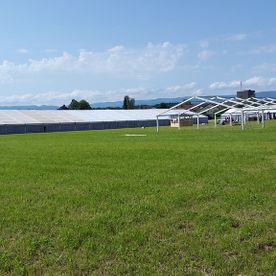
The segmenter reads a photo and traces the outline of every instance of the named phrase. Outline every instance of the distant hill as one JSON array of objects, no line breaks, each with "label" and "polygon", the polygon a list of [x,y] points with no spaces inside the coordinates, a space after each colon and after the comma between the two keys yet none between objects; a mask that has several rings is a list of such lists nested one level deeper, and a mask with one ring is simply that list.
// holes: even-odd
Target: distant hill
[{"label": "distant hill", "polygon": [[[158,104],[162,102],[165,103],[180,102],[190,97],[191,96],[182,96],[184,97],[168,98],[161,98],[142,100],[135,100],[135,104],[138,105],[150,105],[152,106]],[[116,101],[114,102],[104,102],[94,103],[92,104],[93,108],[108,108],[106,107],[115,108],[122,107],[123,103],[122,101]],[[266,97],[276,98],[276,91],[263,91],[259,92],[256,92],[256,97],[257,97],[261,98]],[[237,95],[235,94],[231,94],[233,95],[222,95],[222,97],[233,97]]]},{"label": "distant hill", "polygon": [[0,106],[0,110],[54,110],[58,109],[58,106],[46,105],[36,106],[38,105],[31,105],[29,106]]},{"label": "distant hill", "polygon": [[[191,96],[182,96],[184,97],[168,98],[161,98],[151,99],[139,100],[135,100],[135,105],[144,105],[153,106],[162,103],[175,103],[183,101],[186,99],[187,99]],[[121,108],[123,104],[123,101],[117,101],[113,102],[102,102],[94,103],[92,104],[93,108]]]},{"label": "distant hill", "polygon": [[276,98],[276,91],[263,91],[259,92],[256,92],[256,96],[260,98],[268,97],[272,98]]},{"label": "distant hill", "polygon": [[[170,98],[159,98],[153,99],[139,100],[135,100],[135,105],[155,105],[161,103],[161,102],[166,103],[176,102],[180,102],[188,98],[188,96],[182,96],[184,97]],[[122,107],[123,103],[123,101],[116,101],[114,102],[104,102],[94,103],[92,104],[93,108],[105,108],[109,107],[114,108]]]},{"label": "distant hill", "polygon": [[[137,105],[146,105],[153,106],[157,104],[164,103],[173,103],[180,102],[190,97],[191,96],[182,96],[184,97],[168,98],[160,98],[152,99],[140,100],[136,100],[135,103]],[[56,110],[60,107],[57,106],[49,105],[43,105],[39,106],[35,105],[31,105],[27,106],[0,106],[0,110]],[[92,107],[95,108],[118,108],[122,107],[123,103],[122,101],[115,101],[113,102],[102,102],[92,103]],[[256,97],[261,98],[265,97],[276,98],[276,91],[259,91],[261,92],[256,92]],[[227,97],[231,97],[235,96],[234,94],[232,95],[223,95],[221,96]]]}]

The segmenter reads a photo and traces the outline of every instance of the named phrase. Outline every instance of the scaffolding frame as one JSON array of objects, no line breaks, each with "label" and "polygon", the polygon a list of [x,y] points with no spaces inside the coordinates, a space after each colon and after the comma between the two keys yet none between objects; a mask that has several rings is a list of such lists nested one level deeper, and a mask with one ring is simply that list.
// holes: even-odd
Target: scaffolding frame
[{"label": "scaffolding frame", "polygon": [[[217,127],[217,115],[225,112],[230,109],[234,109],[235,113],[239,112],[241,117],[241,129],[244,130],[247,122],[247,118],[246,114],[250,112],[256,112],[257,116],[257,121],[263,129],[265,126],[265,119],[264,115],[266,110],[276,110],[276,99],[270,98],[259,98],[251,97],[253,98],[244,99],[237,97],[227,98],[219,96],[206,97],[196,96],[192,96],[165,111],[162,112],[156,116],[156,122],[157,132],[159,132],[159,118],[165,116],[177,116],[178,120],[178,127],[180,130],[180,117],[184,115],[189,116],[196,116],[197,120],[197,129],[199,129],[200,121],[200,116],[209,111],[216,108],[221,108],[223,109],[214,113],[214,127]],[[193,100],[200,101],[200,102],[193,106],[187,109],[182,108],[180,109],[176,109],[182,106],[186,103]],[[209,104],[207,108],[203,108],[203,110],[196,111],[194,110],[205,104]],[[229,114],[230,120],[229,122],[232,127],[232,113]],[[259,116],[261,113],[261,124],[259,121]],[[176,113],[172,113],[175,109]]]}]

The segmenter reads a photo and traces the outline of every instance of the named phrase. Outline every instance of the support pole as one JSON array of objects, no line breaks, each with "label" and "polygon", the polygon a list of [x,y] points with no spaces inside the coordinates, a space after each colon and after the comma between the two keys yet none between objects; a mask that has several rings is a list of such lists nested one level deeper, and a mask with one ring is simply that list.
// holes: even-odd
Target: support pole
[{"label": "support pole", "polygon": [[199,115],[197,115],[197,129],[199,129]]},{"label": "support pole", "polygon": [[232,125],[232,113],[230,113],[230,120],[229,123],[231,127]]},{"label": "support pole", "polygon": [[215,114],[214,117],[214,126],[216,129],[217,125],[217,114]]},{"label": "support pole", "polygon": [[157,115],[156,120],[157,134],[159,131],[159,117]]},{"label": "support pole", "polygon": [[261,127],[264,128],[265,127],[264,116],[264,110],[262,110],[262,119],[261,123],[262,123]]},{"label": "support pole", "polygon": [[244,113],[242,110],[241,115],[241,127],[243,131],[244,129]]},{"label": "support pole", "polygon": [[244,124],[246,127],[247,123],[247,117],[245,113],[244,115]]},{"label": "support pole", "polygon": [[178,130],[180,130],[180,115],[178,113]]},{"label": "support pole", "polygon": [[257,124],[260,125],[260,123],[259,112],[255,113],[258,115],[256,115],[257,117]]}]

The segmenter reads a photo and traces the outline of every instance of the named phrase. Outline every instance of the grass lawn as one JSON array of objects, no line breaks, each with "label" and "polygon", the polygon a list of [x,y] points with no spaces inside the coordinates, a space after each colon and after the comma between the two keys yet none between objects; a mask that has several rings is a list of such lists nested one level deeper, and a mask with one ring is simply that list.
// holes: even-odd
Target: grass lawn
[{"label": "grass lawn", "polygon": [[[181,131],[164,127],[158,135],[153,128],[18,135],[0,136],[0,274],[12,273],[61,274],[101,273],[110,274],[241,274],[245,275],[258,274],[270,275],[276,273],[276,121],[273,127],[264,129],[250,128],[243,132],[237,127],[203,128],[199,130],[184,127]],[[124,137],[126,133],[146,133],[147,137]]]}]

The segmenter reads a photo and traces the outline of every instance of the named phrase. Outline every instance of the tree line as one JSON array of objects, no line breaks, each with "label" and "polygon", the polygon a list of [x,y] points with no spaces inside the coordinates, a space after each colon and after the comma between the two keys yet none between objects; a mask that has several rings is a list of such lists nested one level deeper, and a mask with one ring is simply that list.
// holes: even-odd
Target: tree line
[{"label": "tree line", "polygon": [[[169,108],[177,104],[178,103],[166,103],[162,102],[158,104],[152,105],[136,105],[135,103],[135,99],[130,97],[127,95],[125,95],[123,100],[123,104],[121,108],[122,109],[128,110],[129,109],[140,109],[159,108],[164,109]],[[79,101],[72,99],[69,105],[67,105],[69,106],[63,105],[57,109],[62,110],[91,110],[92,108],[91,104],[89,104],[89,102],[83,99]],[[112,108],[115,109],[121,109],[119,108]]]},{"label": "tree line", "polygon": [[87,101],[83,99],[79,101],[78,101],[74,99],[72,99],[70,104],[68,106],[64,105],[59,108],[59,110],[90,110],[92,109],[91,105]]}]

